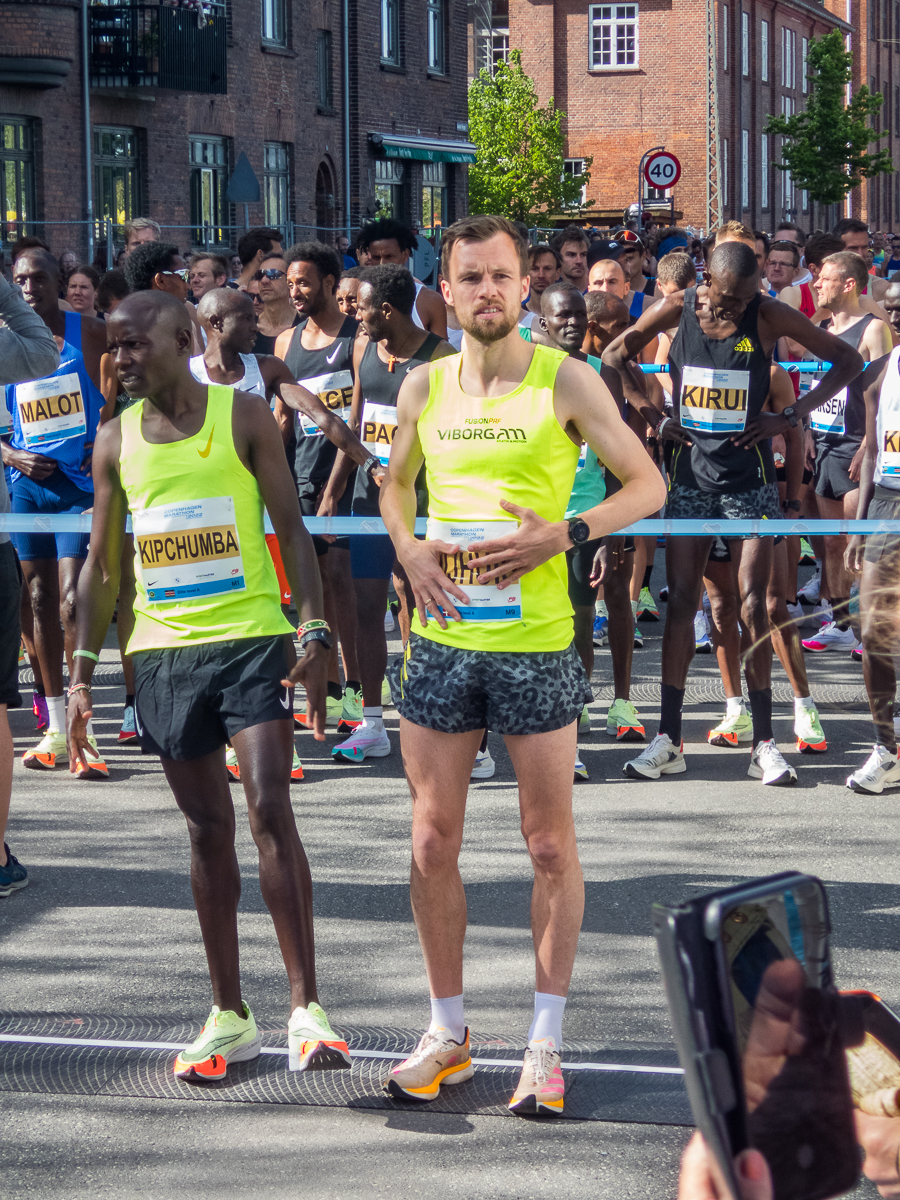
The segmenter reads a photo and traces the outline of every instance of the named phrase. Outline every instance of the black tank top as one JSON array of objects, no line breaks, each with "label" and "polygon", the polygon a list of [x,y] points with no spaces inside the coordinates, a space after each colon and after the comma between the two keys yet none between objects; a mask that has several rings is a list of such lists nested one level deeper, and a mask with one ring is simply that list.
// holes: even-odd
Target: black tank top
[{"label": "black tank top", "polygon": [[[438,334],[428,333],[421,345],[406,362],[395,362],[393,372],[378,354],[376,344],[371,342],[366,346],[359,368],[359,376],[363,405],[360,434],[361,441],[369,443],[375,453],[381,457],[380,451],[389,451],[389,442],[381,439],[392,439],[396,426],[391,427],[378,420],[366,420],[366,405],[375,405],[395,409],[400,388],[410,370],[424,362],[430,362],[442,339]],[[353,515],[379,516],[379,499],[381,488],[365,473],[360,470],[357,474],[352,507]]]},{"label": "black tank top", "polygon": [[695,309],[697,287],[685,290],[682,316],[669,355],[670,374],[676,419],[688,430],[693,446],[677,446],[673,455],[672,479],[682,486],[715,493],[736,493],[753,490],[775,480],[774,457],[768,439],[750,450],[737,447],[730,439],[758,416],[766,402],[770,388],[770,359],[761,346],[758,333],[758,311],[762,296],[756,295],[749,303],[734,334],[722,339],[711,339],[702,332]]},{"label": "black tank top", "polygon": [[[859,448],[865,435],[865,404],[864,400],[865,372],[861,372],[848,386],[829,401],[810,413],[810,426],[817,445],[826,446],[851,460]],[[870,323],[877,319],[874,314],[869,313],[842,332],[834,335],[857,351],[863,336]],[[821,326],[833,333],[830,320]]]},{"label": "black tank top", "polygon": [[[349,417],[353,386],[353,349],[359,326],[353,317],[348,316],[344,320],[336,338],[327,346],[312,350],[303,347],[300,339],[309,319],[303,319],[295,329],[284,361],[295,379],[319,397],[324,405],[346,421]],[[301,493],[317,490],[328,480],[336,455],[336,448],[307,417],[297,414],[295,425],[296,438],[295,469],[298,488]]]}]

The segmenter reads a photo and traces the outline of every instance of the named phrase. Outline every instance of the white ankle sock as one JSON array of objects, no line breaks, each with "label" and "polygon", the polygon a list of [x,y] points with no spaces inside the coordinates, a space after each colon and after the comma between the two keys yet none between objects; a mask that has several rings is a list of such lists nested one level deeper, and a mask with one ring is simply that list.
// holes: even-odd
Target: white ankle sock
[{"label": "white ankle sock", "polygon": [[63,695],[53,697],[48,695],[46,699],[48,711],[49,729],[64,733],[66,729],[66,701]]},{"label": "white ankle sock", "polygon": [[741,714],[744,710],[743,697],[739,696],[736,697],[726,697],[726,716],[736,716]]},{"label": "white ankle sock", "polygon": [[815,704],[811,696],[807,697],[794,697],[794,705],[795,715],[804,709],[815,709]]},{"label": "white ankle sock", "polygon": [[379,706],[363,707],[363,720],[361,728],[377,733],[384,731],[383,718],[383,706]]},{"label": "white ankle sock", "polygon": [[88,737],[93,737],[94,733],[92,725],[92,719],[89,719],[86,723],[86,733]]},{"label": "white ankle sock", "polygon": [[534,1016],[528,1035],[528,1043],[550,1037],[558,1052],[562,1047],[562,1021],[567,997],[554,994],[535,992]]},{"label": "white ankle sock", "polygon": [[462,1042],[465,1036],[464,999],[463,993],[456,996],[445,998],[430,998],[432,1016],[430,1030],[444,1029],[452,1039],[458,1042]]}]

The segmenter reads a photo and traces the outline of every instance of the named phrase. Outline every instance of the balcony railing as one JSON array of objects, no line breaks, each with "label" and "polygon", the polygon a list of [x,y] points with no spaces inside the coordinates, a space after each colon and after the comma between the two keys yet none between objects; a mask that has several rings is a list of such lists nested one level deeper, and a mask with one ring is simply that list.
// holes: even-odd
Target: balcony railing
[{"label": "balcony railing", "polygon": [[90,82],[92,87],[155,87],[209,94],[227,93],[226,17],[217,9],[199,16],[196,11],[159,5],[91,5],[90,10]]}]

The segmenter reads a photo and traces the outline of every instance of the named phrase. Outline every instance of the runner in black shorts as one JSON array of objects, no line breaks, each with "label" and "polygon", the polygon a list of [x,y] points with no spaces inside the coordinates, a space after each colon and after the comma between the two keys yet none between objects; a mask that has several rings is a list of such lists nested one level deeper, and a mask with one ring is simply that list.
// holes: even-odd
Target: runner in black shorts
[{"label": "runner in black shorts", "polygon": [[[754,251],[742,242],[727,241],[716,247],[710,259],[708,283],[662,299],[606,351],[603,359],[620,371],[626,397],[643,411],[660,436],[676,441],[667,506],[667,518],[711,520],[781,518],[770,438],[795,426],[810,410],[827,401],[860,372],[863,360],[851,347],[812,325],[801,313],[759,293],[759,269]],[[625,766],[629,777],[654,779],[686,770],[681,733],[681,718],[686,680],[694,650],[693,621],[699,604],[702,578],[713,538],[670,536],[666,556],[669,595],[663,644],[661,717],[659,733],[644,753]],[[793,784],[797,775],[777,749],[772,728],[771,645],[765,596],[772,566],[772,541],[767,537],[731,540],[732,555],[738,554],[742,617],[753,646],[744,663],[753,725],[753,747],[749,775],[767,784]],[[816,388],[779,415],[761,413],[769,392],[771,354],[779,336],[787,336],[833,366]],[[650,404],[626,367],[660,332],[669,335],[674,417],[666,417]]]}]

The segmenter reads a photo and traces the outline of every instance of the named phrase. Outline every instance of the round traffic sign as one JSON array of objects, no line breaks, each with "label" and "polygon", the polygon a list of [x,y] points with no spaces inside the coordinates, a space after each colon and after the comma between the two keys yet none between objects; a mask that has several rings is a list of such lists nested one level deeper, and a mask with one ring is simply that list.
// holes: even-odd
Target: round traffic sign
[{"label": "round traffic sign", "polygon": [[644,177],[649,186],[659,189],[668,189],[673,187],[679,180],[681,173],[681,166],[679,161],[672,153],[665,151],[661,151],[652,155],[644,165]]}]

